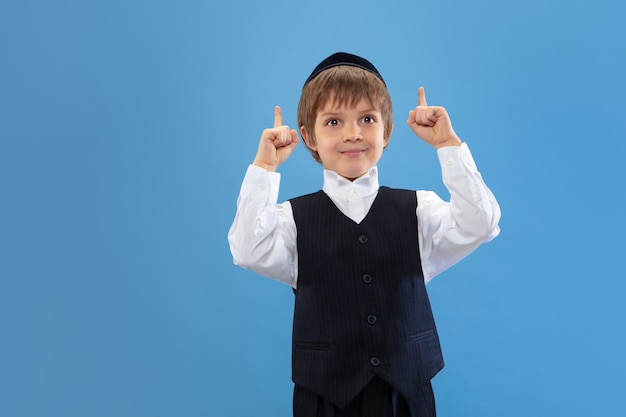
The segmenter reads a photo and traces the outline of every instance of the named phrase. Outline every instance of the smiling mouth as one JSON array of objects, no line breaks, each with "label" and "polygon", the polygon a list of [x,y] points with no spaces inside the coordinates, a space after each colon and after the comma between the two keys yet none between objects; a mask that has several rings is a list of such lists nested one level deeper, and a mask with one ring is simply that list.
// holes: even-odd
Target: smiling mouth
[{"label": "smiling mouth", "polygon": [[365,151],[366,150],[358,149],[355,149],[351,150],[346,150],[341,152],[341,154],[346,155],[344,156],[354,157],[358,156],[364,153]]}]

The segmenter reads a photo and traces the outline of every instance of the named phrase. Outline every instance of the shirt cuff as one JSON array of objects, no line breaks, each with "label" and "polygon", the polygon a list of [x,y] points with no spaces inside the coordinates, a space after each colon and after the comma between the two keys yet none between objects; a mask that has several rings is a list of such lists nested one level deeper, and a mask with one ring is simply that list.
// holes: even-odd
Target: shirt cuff
[{"label": "shirt cuff", "polygon": [[276,202],[278,198],[278,193],[281,175],[277,172],[270,172],[260,167],[253,165],[249,165],[244,178],[240,191],[240,196],[243,197],[265,202],[270,201]]},{"label": "shirt cuff", "polygon": [[459,146],[450,146],[439,148],[437,151],[442,171],[443,178],[454,176],[467,174],[467,172],[476,173],[477,169],[475,162],[467,144],[464,142]]}]

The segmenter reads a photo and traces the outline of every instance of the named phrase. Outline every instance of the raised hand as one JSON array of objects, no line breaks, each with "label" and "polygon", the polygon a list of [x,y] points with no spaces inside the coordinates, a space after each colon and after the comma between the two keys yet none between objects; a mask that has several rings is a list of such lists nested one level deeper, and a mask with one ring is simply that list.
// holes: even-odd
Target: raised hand
[{"label": "raised hand", "polygon": [[261,136],[256,156],[253,165],[259,166],[269,171],[276,171],[277,167],[285,161],[291,154],[299,141],[296,131],[283,124],[281,107],[276,106],[274,110],[274,127],[264,130]]},{"label": "raised hand", "polygon": [[410,111],[407,123],[414,133],[424,141],[437,149],[446,146],[461,146],[461,141],[454,131],[448,114],[444,107],[427,105],[424,88],[420,87],[418,90],[418,105],[415,109]]}]

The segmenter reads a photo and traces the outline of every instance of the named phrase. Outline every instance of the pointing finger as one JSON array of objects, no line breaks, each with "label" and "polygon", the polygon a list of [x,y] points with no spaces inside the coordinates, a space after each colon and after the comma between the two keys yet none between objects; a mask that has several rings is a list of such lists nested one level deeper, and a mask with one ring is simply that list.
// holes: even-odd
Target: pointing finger
[{"label": "pointing finger", "polygon": [[418,92],[418,106],[422,106],[426,107],[427,105],[425,94],[424,87],[419,87]]},{"label": "pointing finger", "polygon": [[282,112],[280,107],[278,106],[276,106],[274,110],[274,127],[279,127],[283,125]]}]

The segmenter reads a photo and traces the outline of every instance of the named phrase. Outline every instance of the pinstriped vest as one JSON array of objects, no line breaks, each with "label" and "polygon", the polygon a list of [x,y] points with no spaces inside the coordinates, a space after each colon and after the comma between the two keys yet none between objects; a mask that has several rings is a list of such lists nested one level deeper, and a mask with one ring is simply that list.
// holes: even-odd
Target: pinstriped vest
[{"label": "pinstriped vest", "polygon": [[292,349],[292,378],[295,383],[315,392],[341,408],[345,407],[376,374],[385,380],[409,400],[443,367],[442,353],[424,281],[418,247],[416,210],[417,202],[415,191],[381,188],[366,218],[359,225],[346,217],[323,191],[290,200],[297,229],[298,265],[298,278],[295,300]]}]

